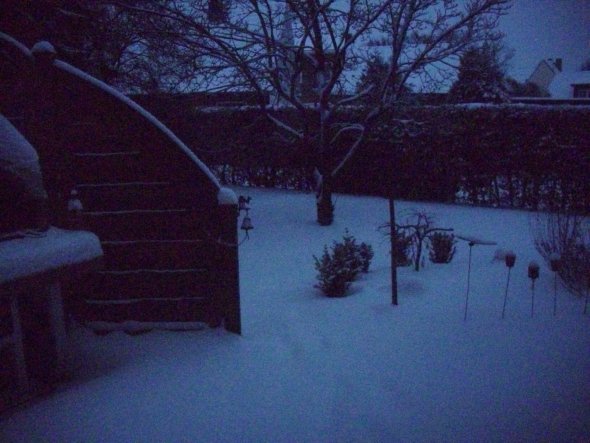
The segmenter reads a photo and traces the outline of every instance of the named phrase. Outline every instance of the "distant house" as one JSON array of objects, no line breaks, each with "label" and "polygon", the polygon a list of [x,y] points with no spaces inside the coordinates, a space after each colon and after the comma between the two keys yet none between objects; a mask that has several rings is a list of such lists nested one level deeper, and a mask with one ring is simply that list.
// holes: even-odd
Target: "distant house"
[{"label": "distant house", "polygon": [[586,78],[580,78],[577,83],[572,83],[573,91],[573,98],[590,98],[590,71],[583,71],[578,74],[585,74],[584,77]]},{"label": "distant house", "polygon": [[549,87],[554,79],[563,69],[563,61],[560,57],[556,59],[547,59],[541,60],[527,81],[536,85],[543,90],[549,90]]},{"label": "distant house", "polygon": [[548,91],[553,99],[558,99],[585,98],[590,98],[590,71],[566,72],[563,71],[563,61],[560,57],[556,59],[545,59],[540,62],[530,76],[527,81],[535,84],[541,88]]},{"label": "distant house", "polygon": [[561,73],[555,77],[549,86],[548,90],[552,98],[561,99],[590,99],[590,71],[576,71],[574,72],[565,72]]},{"label": "distant house", "polygon": [[535,84],[549,93],[551,97],[546,99],[534,98],[526,100],[529,102],[533,100],[548,103],[563,103],[566,101],[572,104],[590,104],[590,71],[572,71],[564,70],[563,61],[560,57],[556,59],[547,59],[540,61],[527,81]]}]

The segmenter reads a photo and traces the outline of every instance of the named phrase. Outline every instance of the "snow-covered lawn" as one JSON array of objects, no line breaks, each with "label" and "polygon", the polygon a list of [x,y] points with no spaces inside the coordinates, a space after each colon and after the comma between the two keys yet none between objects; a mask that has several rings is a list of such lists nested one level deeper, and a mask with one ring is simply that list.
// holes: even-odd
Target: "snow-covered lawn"
[{"label": "snow-covered lawn", "polygon": [[[251,214],[255,229],[240,251],[243,334],[240,338],[220,329],[182,332],[154,332],[132,337],[118,331],[101,338],[81,328],[72,334],[72,379],[55,393],[0,418],[0,441],[108,442],[245,441],[259,442],[536,441],[590,441],[590,315],[582,316],[583,302],[559,288],[557,317],[553,317],[553,276],[543,263],[537,284],[535,318],[530,318],[530,282],[526,275],[529,260],[543,262],[534,249],[529,230],[529,214],[523,212],[404,202],[398,202],[399,213],[415,208],[437,214],[439,226],[452,227],[459,233],[497,241],[499,247],[513,249],[518,256],[511,280],[505,320],[500,320],[507,270],[502,262],[491,262],[496,247],[475,246],[473,254],[469,318],[463,322],[468,252],[467,243],[459,243],[454,261],[447,265],[428,265],[418,273],[407,267],[399,271],[400,306],[390,305],[389,246],[375,228],[387,220],[386,199],[338,196],[335,225],[325,229],[314,223],[314,200],[312,195],[264,190],[237,189],[253,197]],[[372,243],[376,253],[370,272],[352,285],[349,298],[329,299],[316,290],[312,254],[320,255],[323,245],[341,237],[346,227],[360,241]]]}]

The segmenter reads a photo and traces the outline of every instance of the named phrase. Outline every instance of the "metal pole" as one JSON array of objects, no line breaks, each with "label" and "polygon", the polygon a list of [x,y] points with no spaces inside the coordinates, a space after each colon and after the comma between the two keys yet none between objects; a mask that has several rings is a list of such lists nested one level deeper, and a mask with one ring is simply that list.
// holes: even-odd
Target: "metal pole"
[{"label": "metal pole", "polygon": [[533,278],[532,283],[532,297],[531,314],[531,318],[535,317],[534,316],[534,306],[535,288],[535,281]]},{"label": "metal pole", "polygon": [[[390,230],[391,252],[391,274],[392,296],[392,305],[398,305],[398,298],[397,275],[396,259],[395,252],[396,238],[395,215],[395,209],[393,196],[390,196],[389,200]],[[392,195],[393,193],[393,186],[392,188]]]},{"label": "metal pole", "polygon": [[505,314],[505,310],[507,299],[509,285],[510,279],[511,269],[509,266],[508,271],[507,282],[505,291],[505,295],[504,300],[502,314],[502,319],[504,319]]},{"label": "metal pole", "polygon": [[556,309],[557,291],[557,272],[555,272],[554,275],[554,306],[553,315],[556,316]]},{"label": "metal pole", "polygon": [[468,302],[469,298],[470,284],[471,261],[473,243],[471,241],[469,244],[469,254],[468,269],[467,284],[466,299],[465,303],[464,322],[467,318]]},{"label": "metal pole", "polygon": [[586,315],[587,311],[588,304],[590,293],[590,274],[589,272],[587,276],[588,278],[586,292],[585,302],[583,314]]}]

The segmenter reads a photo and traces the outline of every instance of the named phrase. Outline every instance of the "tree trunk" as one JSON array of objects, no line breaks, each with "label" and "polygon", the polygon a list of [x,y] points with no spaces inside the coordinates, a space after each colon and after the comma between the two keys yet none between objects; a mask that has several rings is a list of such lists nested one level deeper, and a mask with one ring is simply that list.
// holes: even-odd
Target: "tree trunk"
[{"label": "tree trunk", "polygon": [[317,221],[322,226],[328,226],[333,223],[334,215],[334,206],[332,202],[332,186],[331,181],[326,174],[323,179],[317,193],[316,208],[317,206]]}]

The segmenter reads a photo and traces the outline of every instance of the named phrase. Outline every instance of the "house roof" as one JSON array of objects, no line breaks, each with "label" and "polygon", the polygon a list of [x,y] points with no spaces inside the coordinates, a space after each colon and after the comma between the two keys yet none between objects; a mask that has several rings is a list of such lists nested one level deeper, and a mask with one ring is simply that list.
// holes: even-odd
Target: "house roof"
[{"label": "house roof", "polygon": [[549,92],[552,98],[571,98],[573,90],[572,87],[575,85],[590,84],[590,71],[577,71],[573,72],[563,72],[555,76],[555,77],[549,86]]}]

